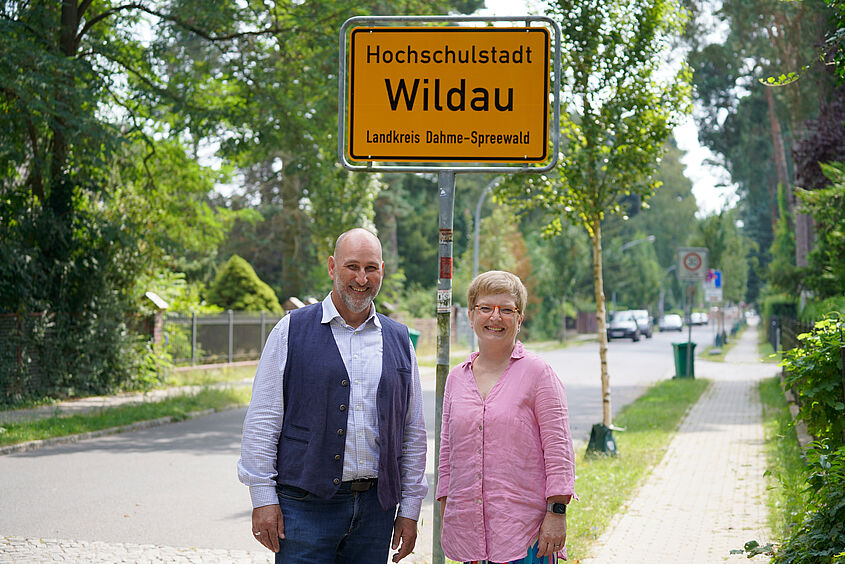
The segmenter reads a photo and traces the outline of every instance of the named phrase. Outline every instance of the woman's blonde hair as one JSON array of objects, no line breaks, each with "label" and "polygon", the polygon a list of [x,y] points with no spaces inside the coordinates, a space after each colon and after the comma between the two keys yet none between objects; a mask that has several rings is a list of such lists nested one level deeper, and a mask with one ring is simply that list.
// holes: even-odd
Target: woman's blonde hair
[{"label": "woman's blonde hair", "polygon": [[519,277],[509,272],[494,270],[481,273],[473,279],[467,291],[468,308],[472,310],[475,306],[479,297],[497,294],[510,294],[513,298],[518,309],[523,314],[527,299],[527,290]]}]

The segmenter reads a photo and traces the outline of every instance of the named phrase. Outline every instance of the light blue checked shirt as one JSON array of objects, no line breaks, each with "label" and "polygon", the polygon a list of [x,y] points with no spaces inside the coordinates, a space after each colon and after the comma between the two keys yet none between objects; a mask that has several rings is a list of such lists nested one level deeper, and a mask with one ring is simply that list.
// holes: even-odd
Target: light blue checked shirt
[{"label": "light blue checked shirt", "polygon": [[[377,476],[379,451],[377,443],[378,432],[376,395],[381,375],[383,345],[381,324],[372,305],[368,319],[356,329],[346,324],[338,312],[329,294],[322,302],[322,323],[329,323],[351,383],[342,481]],[[244,422],[241,457],[238,463],[238,475],[241,482],[249,486],[253,507],[276,504],[277,448],[284,414],[283,395],[283,379],[286,361],[290,316],[285,316],[273,329],[267,339],[254,379],[251,402]],[[426,439],[419,371],[414,349],[409,340],[412,363],[412,391],[406,416],[402,456],[400,460],[401,492],[398,516],[418,520],[422,501],[428,490],[425,474],[426,458]]]}]

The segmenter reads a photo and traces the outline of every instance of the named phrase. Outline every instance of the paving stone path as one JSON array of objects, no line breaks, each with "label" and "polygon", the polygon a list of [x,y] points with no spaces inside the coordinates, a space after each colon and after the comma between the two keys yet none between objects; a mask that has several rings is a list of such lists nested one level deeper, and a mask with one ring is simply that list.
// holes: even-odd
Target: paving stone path
[{"label": "paving stone path", "polygon": [[[760,379],[777,374],[777,366],[757,361],[757,331],[751,326],[721,364],[696,359],[695,376],[711,379],[713,383],[685,418],[662,460],[623,511],[615,517],[605,534],[600,537],[593,557],[581,560],[585,564],[644,563],[653,564],[671,563],[708,564],[729,561],[748,561],[744,555],[730,553],[741,548],[747,541],[756,540],[762,544],[772,540],[767,524],[765,472],[764,433],[761,422],[761,407],[757,385]],[[765,562],[766,558],[758,555],[753,562]]]}]

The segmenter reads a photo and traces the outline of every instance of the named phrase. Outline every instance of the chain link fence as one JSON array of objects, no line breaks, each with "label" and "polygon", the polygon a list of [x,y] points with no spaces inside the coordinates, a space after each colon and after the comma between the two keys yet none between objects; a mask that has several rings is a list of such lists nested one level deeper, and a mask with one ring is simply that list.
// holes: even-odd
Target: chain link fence
[{"label": "chain link fence", "polygon": [[206,315],[169,313],[165,315],[163,329],[163,343],[174,365],[189,365],[227,363],[258,359],[268,335],[283,316],[282,314],[241,312],[229,311],[220,314]]}]

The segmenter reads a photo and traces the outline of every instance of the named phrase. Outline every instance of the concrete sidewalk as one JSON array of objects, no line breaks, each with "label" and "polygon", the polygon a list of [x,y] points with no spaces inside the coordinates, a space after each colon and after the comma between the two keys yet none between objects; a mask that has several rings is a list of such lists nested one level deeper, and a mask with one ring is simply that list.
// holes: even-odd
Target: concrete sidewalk
[{"label": "concrete sidewalk", "polygon": [[[730,553],[743,548],[746,541],[757,540],[762,546],[772,539],[767,524],[765,470],[764,435],[757,384],[761,379],[775,375],[779,369],[773,364],[764,364],[757,359],[757,327],[749,327],[722,364],[696,359],[695,377],[713,379],[713,384],[686,416],[662,460],[599,539],[591,558],[579,558],[583,564],[645,563],[653,564],[685,562],[706,564],[728,561],[748,561],[744,555]],[[755,562],[769,561],[765,556],[757,556]],[[571,517],[577,520],[577,505]]]}]

